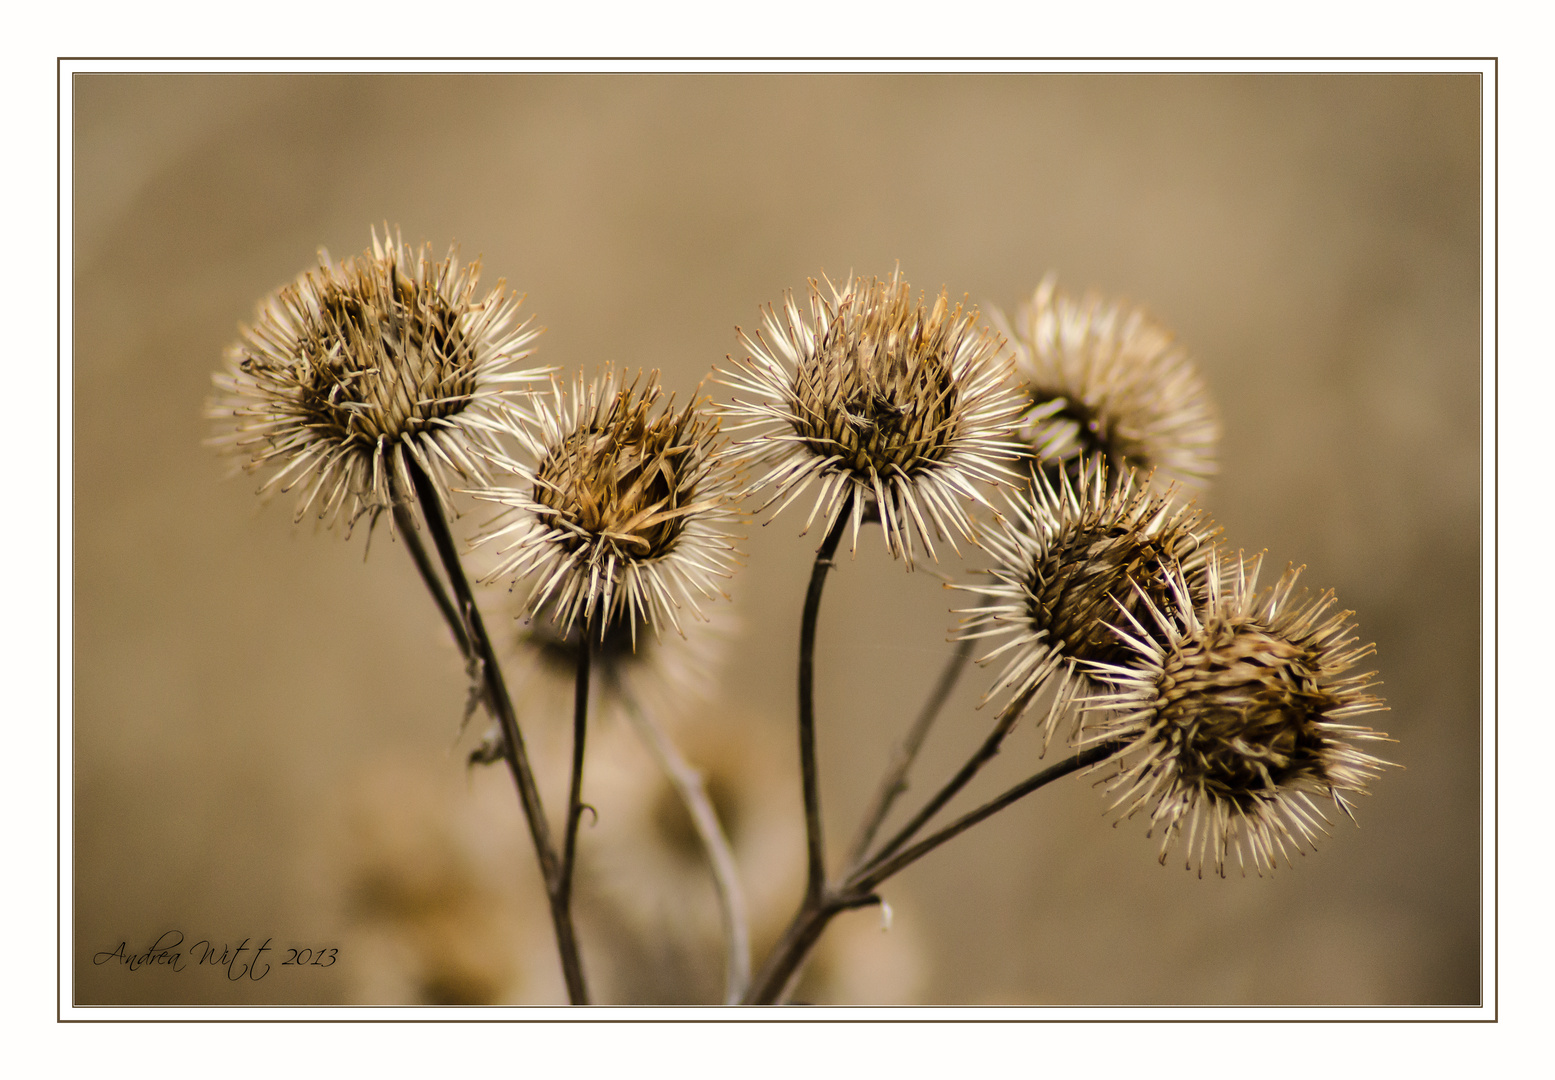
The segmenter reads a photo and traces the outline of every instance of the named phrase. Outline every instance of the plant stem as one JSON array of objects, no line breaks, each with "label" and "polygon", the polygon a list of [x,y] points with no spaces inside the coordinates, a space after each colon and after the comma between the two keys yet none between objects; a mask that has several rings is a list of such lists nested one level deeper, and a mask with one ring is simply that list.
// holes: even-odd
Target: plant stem
[{"label": "plant stem", "polygon": [[801,773],[807,837],[807,882],[804,898],[781,942],[768,957],[745,999],[745,1004],[772,1004],[782,992],[787,981],[835,912],[827,913],[830,900],[826,879],[814,730],[814,651],[820,602],[828,571],[834,567],[834,560],[856,493],[849,492],[817,552],[804,604],[801,626],[798,675],[798,727]]},{"label": "plant stem", "polygon": [[944,843],[1029,794],[1062,777],[1105,759],[1117,751],[1118,745],[1114,743],[1102,743],[1088,748],[1037,773],[905,851],[883,862],[877,859],[874,866],[845,883],[845,890],[849,892],[869,892],[890,877]]},{"label": "plant stem", "polygon": [[911,728],[894,750],[886,771],[862,819],[859,830],[850,848],[845,873],[850,875],[864,860],[868,849],[894,802],[908,787],[906,776],[932,725],[937,718],[964,668],[974,646],[971,639],[964,638],[957,642],[957,646]]},{"label": "plant stem", "polygon": [[777,1004],[787,987],[791,977],[796,973],[831,920],[841,909],[830,903],[820,902],[813,906],[806,904],[799,911],[770,955],[747,995],[744,1004],[765,1005]]},{"label": "plant stem", "polygon": [[468,660],[473,658],[470,642],[463,621],[459,617],[421,542],[414,515],[406,504],[396,503],[393,512],[396,528],[427,587],[445,620],[463,656]]},{"label": "plant stem", "polygon": [[815,555],[815,566],[810,567],[810,586],[804,594],[804,616],[799,624],[799,776],[804,787],[804,831],[809,853],[809,869],[805,875],[804,904],[815,904],[826,889],[826,845],[821,834],[821,780],[815,764],[815,625],[821,611],[821,591],[826,588],[826,572],[833,568],[849,510],[857,494],[849,493]]},{"label": "plant stem", "polygon": [[570,910],[558,901],[558,859],[510,698],[445,517],[442,502],[425,471],[413,460],[407,464],[423,516],[447,575],[468,641],[471,656],[479,662],[488,705],[492,709],[503,732],[504,754],[513,775],[548,894],[563,972],[572,1004],[588,1002]]},{"label": "plant stem", "polygon": [[725,1004],[738,1004],[748,988],[751,975],[751,951],[748,908],[731,847],[699,773],[682,755],[661,727],[639,705],[636,700],[622,693],[619,680],[612,678],[612,690],[623,705],[640,738],[650,751],[684,803],[707,855],[718,901],[726,954]]},{"label": "plant stem", "polygon": [[[586,621],[579,645],[575,686],[572,764],[563,853],[556,888],[559,906],[570,915],[573,874],[576,861],[576,838],[584,806],[581,799],[587,720],[591,659],[593,651],[592,621]],[[587,991],[582,986],[581,970],[578,974],[583,1001],[574,998],[574,1004],[587,1004]]]},{"label": "plant stem", "polygon": [[944,843],[1029,794],[1062,777],[1108,757],[1117,750],[1117,744],[1102,744],[1082,751],[1030,777],[911,848],[886,861],[877,860],[873,867],[854,873],[836,890],[828,890],[819,903],[802,907],[769,958],[746,1000],[745,1004],[772,1004],[779,1001],[788,985],[831,920],[843,911],[881,902],[874,890],[883,882]]},{"label": "plant stem", "polygon": [[994,757],[1033,695],[1034,691],[1029,690],[1011,702],[999,714],[992,731],[975,753],[939,792],[871,858],[863,869],[869,869],[880,864],[903,846]]},{"label": "plant stem", "polygon": [[819,785],[814,732],[814,651],[820,602],[828,571],[834,567],[834,559],[855,494],[850,492],[838,512],[834,523],[817,551],[805,600],[801,628],[798,676],[799,711],[798,726],[808,857],[805,902],[807,906],[818,903],[825,890],[824,848],[819,799]]},{"label": "plant stem", "polygon": [[742,1003],[768,1005],[778,1003],[802,964],[832,918],[843,911],[879,903],[879,898],[871,894],[846,893],[827,889],[812,905],[807,901],[797,912],[753,982]]}]

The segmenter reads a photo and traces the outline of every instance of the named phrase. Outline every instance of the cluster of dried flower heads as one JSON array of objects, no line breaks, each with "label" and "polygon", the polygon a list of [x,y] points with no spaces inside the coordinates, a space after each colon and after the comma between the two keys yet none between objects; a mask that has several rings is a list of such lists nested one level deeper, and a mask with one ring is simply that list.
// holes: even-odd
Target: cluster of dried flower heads
[{"label": "cluster of dried flower heads", "polygon": [[[396,533],[431,529],[456,599],[443,597],[414,536],[405,537],[475,671],[492,666],[445,527],[455,492],[498,505],[500,514],[475,541],[498,552],[487,581],[526,583],[523,639],[538,654],[570,663],[600,657],[611,682],[668,629],[681,639],[740,564],[736,532],[748,502],[775,515],[813,490],[802,534],[820,521],[823,553],[878,522],[889,554],[910,569],[939,542],[977,544],[990,559],[956,636],[995,641],[979,662],[1001,664],[986,698],[1000,698],[1005,728],[1039,701],[1044,749],[1059,734],[1110,770],[1113,809],[1161,831],[1161,861],[1179,843],[1191,868],[1263,870],[1311,845],[1327,825],[1322,800],[1344,813],[1386,763],[1358,747],[1386,737],[1352,721],[1384,706],[1356,664],[1370,653],[1330,595],[1297,594],[1295,569],[1259,593],[1258,561],[1222,553],[1219,530],[1184,493],[1213,475],[1219,425],[1203,379],[1174,338],[1142,311],[1092,295],[1075,300],[1046,278],[1014,321],[913,293],[901,276],[809,284],[803,301],[788,293],[714,379],[734,392],[723,405],[698,395],[677,408],[653,374],[630,376],[611,368],[533,391],[550,369],[521,367],[537,334],[503,286],[477,299],[478,267],[374,235],[370,252],[308,272],[267,299],[230,354],[209,413],[225,425],[215,442],[267,475],[261,492],[303,487],[299,512],[346,526],[395,508]],[[515,727],[498,725],[477,759],[513,758]],[[502,685],[488,676],[480,693],[498,718]]]}]

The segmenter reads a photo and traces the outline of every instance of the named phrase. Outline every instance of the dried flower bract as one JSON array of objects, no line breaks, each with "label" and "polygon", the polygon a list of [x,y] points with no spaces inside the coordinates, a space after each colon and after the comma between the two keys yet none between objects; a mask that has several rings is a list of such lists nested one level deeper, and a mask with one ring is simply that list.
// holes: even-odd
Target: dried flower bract
[{"label": "dried flower bract", "polygon": [[336,265],[321,251],[320,264],[261,303],[256,320],[228,352],[226,371],[213,376],[219,392],[207,412],[227,428],[211,442],[241,457],[244,470],[278,467],[260,489],[265,494],[305,485],[297,520],[313,509],[332,524],[343,518],[347,530],[365,513],[374,521],[384,509],[414,500],[410,466],[420,467],[446,503],[449,477],[483,483],[500,448],[496,438],[521,384],[544,376],[542,372],[515,369],[539,331],[515,319],[520,298],[504,292],[503,282],[483,298],[476,297],[479,262],[460,265],[453,250],[441,261],[374,232],[371,251]]},{"label": "dried flower bract", "polygon": [[788,293],[781,316],[769,306],[755,340],[739,332],[751,358],[723,374],[728,386],[757,396],[755,401],[735,400],[724,412],[743,421],[738,427],[759,429],[745,444],[762,473],[754,487],[774,486],[774,494],[760,510],[779,502],[778,513],[816,481],[820,487],[804,531],[820,516],[828,533],[850,500],[854,551],[866,512],[879,515],[889,552],[913,567],[914,530],[933,559],[930,532],[955,544],[954,534],[973,540],[973,524],[961,500],[987,503],[975,483],[1007,484],[1013,479],[1005,464],[1019,455],[1009,431],[1022,402],[1003,385],[1008,365],[998,336],[976,325],[976,313],[950,306],[944,292],[929,306],[913,298],[907,284],[894,275],[890,281],[855,279],[840,290],[828,281],[829,299],[810,281],[808,315]]},{"label": "dried flower bract", "polygon": [[1179,565],[1202,594],[1206,560],[1216,531],[1196,508],[1136,487],[1131,473],[1109,486],[1104,464],[1083,465],[1076,483],[1063,473],[1055,483],[1039,472],[1030,488],[1008,499],[1010,509],[1001,528],[990,533],[984,544],[998,561],[989,571],[993,584],[960,587],[984,596],[983,606],[968,610],[961,636],[972,638],[1009,635],[1008,639],[978,661],[985,664],[1005,655],[1007,660],[987,699],[1006,692],[1024,708],[1051,678],[1057,679],[1044,724],[1044,746],[1078,694],[1089,689],[1086,662],[1120,662],[1128,653],[1110,625],[1118,620],[1119,605],[1137,610],[1141,596],[1166,601],[1168,568]]},{"label": "dried flower bract", "polygon": [[508,463],[523,484],[476,494],[512,508],[500,525],[480,540],[498,542],[505,559],[491,577],[535,577],[525,609],[530,616],[550,619],[565,637],[580,618],[602,642],[613,627],[626,627],[634,641],[639,626],[680,628],[678,613],[683,605],[700,620],[699,600],[720,597],[717,579],[733,575],[737,553],[729,527],[739,519],[737,463],[727,455],[718,420],[696,400],[677,412],[672,397],[663,402],[656,371],[626,386],[610,369],[591,383],[579,376],[569,402],[558,382],[549,401],[537,396],[533,416],[512,430],[535,464]]},{"label": "dried flower bract", "polygon": [[1139,310],[1089,294],[1079,301],[1059,290],[1051,274],[1038,287],[1031,302],[1021,309],[1012,332],[997,311],[993,316],[1016,348],[1016,370],[1027,407],[1020,424],[1021,439],[1044,461],[1070,463],[1093,456],[1104,457],[1116,477],[1129,468],[1156,472],[1156,478],[1200,486],[1217,470],[1214,455],[1220,427],[1205,384],[1185,350],[1174,342],[1172,334]]},{"label": "dried flower bract", "polygon": [[1114,686],[1086,703],[1102,719],[1091,739],[1125,741],[1110,792],[1125,817],[1148,809],[1152,831],[1162,830],[1160,859],[1163,864],[1174,841],[1185,847],[1187,866],[1222,874],[1231,851],[1245,875],[1249,860],[1256,872],[1314,844],[1329,822],[1312,796],[1327,799],[1353,820],[1347,795],[1360,794],[1387,763],[1359,749],[1355,743],[1387,739],[1386,735],[1350,722],[1356,717],[1385,709],[1382,700],[1370,693],[1374,673],[1346,674],[1375,648],[1358,644],[1348,611],[1332,612],[1333,594],[1293,594],[1300,569],[1289,569],[1273,588],[1255,594],[1261,555],[1223,575],[1212,555],[1204,598],[1196,598],[1181,571],[1171,573],[1169,603],[1141,595],[1142,614],[1119,621],[1119,636],[1130,654],[1123,664],[1093,665],[1093,673]]}]

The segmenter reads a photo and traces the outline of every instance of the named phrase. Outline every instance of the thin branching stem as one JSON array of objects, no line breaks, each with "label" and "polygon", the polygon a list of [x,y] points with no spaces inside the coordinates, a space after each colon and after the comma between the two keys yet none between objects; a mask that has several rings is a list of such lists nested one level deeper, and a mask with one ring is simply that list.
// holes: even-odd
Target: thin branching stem
[{"label": "thin branching stem", "polygon": [[853,877],[845,883],[843,893],[869,893],[886,880],[944,843],[1029,794],[1064,776],[1106,759],[1118,750],[1117,744],[1103,743],[1088,748],[1037,773],[906,850]]},{"label": "thin branching stem", "polygon": [[751,974],[751,949],[748,907],[731,846],[707,792],[703,777],[683,756],[665,731],[635,699],[621,692],[619,680],[612,678],[612,691],[623,703],[630,721],[684,804],[708,858],[718,903],[726,957],[725,1004],[738,1004],[749,986]]},{"label": "thin branching stem", "polygon": [[844,873],[849,874],[864,862],[869,847],[896,799],[908,789],[907,775],[922,745],[964,669],[973,647],[972,639],[964,638],[959,641],[912,727],[894,749],[888,766],[865,814],[849,851]]},{"label": "thin branching stem", "polygon": [[465,628],[471,656],[479,663],[485,698],[495,715],[503,732],[504,755],[513,775],[547,891],[563,971],[572,1004],[587,1003],[588,998],[570,911],[558,895],[559,861],[508,692],[446,520],[442,501],[422,467],[411,461],[409,471],[424,518],[454,594],[454,602]]},{"label": "thin branching stem", "polygon": [[870,906],[882,902],[875,890],[889,878],[963,832],[1015,802],[1054,781],[1107,758],[1118,750],[1115,744],[1104,744],[1088,748],[1030,777],[895,857],[853,874],[834,890],[828,890],[819,904],[803,906],[768,959],[746,999],[746,1004],[772,1004],[782,1001],[808,955],[832,919],[843,911]]},{"label": "thin branching stem", "polygon": [[743,1001],[747,1005],[767,1005],[779,1003],[787,994],[798,975],[801,967],[832,918],[843,911],[879,903],[879,898],[871,894],[845,894],[827,889],[814,904],[807,902],[803,904],[755,978]]},{"label": "thin branching stem", "polygon": [[1029,690],[1012,701],[1000,713],[991,732],[984,742],[955,775],[863,866],[866,871],[880,864],[913,839],[929,820],[971,781],[981,769],[999,753],[1002,744],[1034,694],[1034,690]]}]

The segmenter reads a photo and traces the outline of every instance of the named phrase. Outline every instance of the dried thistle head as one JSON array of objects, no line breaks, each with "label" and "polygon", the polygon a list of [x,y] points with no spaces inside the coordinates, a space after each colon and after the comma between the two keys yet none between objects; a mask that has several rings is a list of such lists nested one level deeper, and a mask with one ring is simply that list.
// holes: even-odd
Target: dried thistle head
[{"label": "dried thistle head", "polygon": [[960,635],[966,638],[1009,636],[979,663],[1007,656],[1004,668],[984,700],[1008,692],[1012,706],[1023,710],[1051,678],[1057,680],[1044,725],[1044,746],[1079,694],[1090,688],[1086,677],[1090,663],[1119,663],[1129,652],[1112,629],[1120,610],[1140,610],[1145,598],[1167,600],[1167,569],[1178,566],[1199,593],[1205,591],[1206,561],[1217,531],[1195,507],[1178,503],[1171,491],[1163,496],[1135,487],[1132,473],[1110,485],[1104,464],[1083,465],[1075,483],[1062,473],[1056,483],[1040,472],[1022,495],[1012,496],[1000,529],[991,532],[984,542],[997,561],[989,571],[993,584],[957,586],[985,597],[982,605],[969,610]]},{"label": "dried thistle head", "polygon": [[540,331],[515,320],[520,298],[504,292],[503,281],[482,299],[476,296],[479,262],[461,265],[452,249],[444,260],[433,261],[428,246],[415,253],[397,236],[380,241],[375,231],[370,251],[335,265],[322,250],[319,265],[262,302],[254,325],[241,328],[241,340],[228,351],[226,370],[213,376],[219,392],[206,411],[224,430],[210,442],[239,457],[244,470],[276,469],[259,489],[266,495],[304,485],[297,521],[311,510],[331,524],[343,519],[346,535],[358,519],[413,500],[412,465],[426,474],[446,504],[449,476],[484,484],[500,448],[495,438],[523,384],[542,377],[544,372],[514,369]]},{"label": "dried thistle head", "polygon": [[525,609],[528,616],[551,620],[565,638],[580,617],[601,643],[613,627],[625,627],[634,643],[640,626],[681,628],[677,612],[684,604],[695,618],[703,619],[698,600],[722,596],[715,579],[733,575],[737,553],[729,526],[736,521],[737,462],[729,457],[715,417],[697,400],[676,411],[672,397],[662,402],[657,371],[624,386],[614,371],[587,383],[580,373],[570,398],[554,380],[552,399],[536,398],[533,414],[512,429],[534,463],[508,462],[522,486],[477,492],[478,497],[509,507],[499,526],[479,539],[500,542],[504,560],[488,578],[535,576]]},{"label": "dried thistle head", "polygon": [[1090,699],[1085,708],[1101,718],[1092,740],[1126,742],[1108,791],[1125,818],[1148,808],[1151,831],[1162,830],[1160,861],[1164,864],[1173,842],[1182,841],[1189,869],[1209,867],[1222,876],[1232,850],[1245,875],[1248,860],[1257,872],[1314,845],[1330,824],[1312,796],[1330,799],[1339,811],[1354,819],[1346,795],[1360,794],[1387,763],[1355,745],[1388,737],[1350,721],[1386,707],[1372,692],[1374,672],[1347,674],[1374,646],[1358,644],[1348,611],[1332,612],[1334,594],[1293,594],[1300,569],[1289,569],[1272,589],[1255,592],[1261,555],[1223,574],[1213,553],[1208,564],[1207,593],[1198,597],[1180,568],[1172,570],[1168,603],[1142,596],[1143,614],[1129,613],[1117,628],[1129,654],[1123,662],[1092,665],[1093,675],[1111,684],[1111,691]]},{"label": "dried thistle head", "polygon": [[1105,459],[1116,477],[1132,469],[1200,488],[1216,470],[1215,453],[1220,427],[1207,388],[1187,353],[1167,330],[1142,311],[1091,293],[1077,300],[1057,288],[1055,276],[1048,274],[1019,313],[1012,331],[996,311],[992,317],[1015,346],[1017,380],[1026,405],[1019,427],[1021,440],[1039,459],[1074,470],[1077,461],[1097,456]]},{"label": "dried thistle head", "polygon": [[760,509],[780,501],[779,512],[817,481],[820,487],[803,533],[821,516],[827,533],[850,504],[854,552],[865,513],[879,517],[889,552],[913,568],[913,531],[934,559],[931,532],[955,545],[954,533],[972,541],[974,526],[961,500],[988,503],[974,483],[1010,483],[1013,478],[1004,463],[1019,457],[1019,447],[1008,439],[1021,401],[1002,385],[1009,361],[1001,358],[1002,340],[976,325],[977,312],[950,306],[944,291],[929,307],[895,274],[890,281],[855,279],[839,289],[828,281],[829,299],[811,280],[807,316],[787,293],[781,317],[770,305],[755,339],[738,334],[750,357],[721,375],[728,386],[756,395],[755,401],[736,400],[723,411],[744,421],[738,427],[760,429],[741,445],[765,471],[753,487],[774,486],[773,496]]}]

